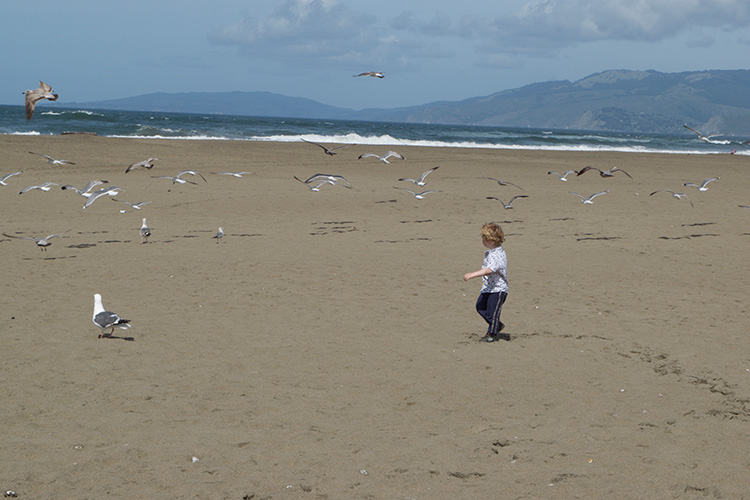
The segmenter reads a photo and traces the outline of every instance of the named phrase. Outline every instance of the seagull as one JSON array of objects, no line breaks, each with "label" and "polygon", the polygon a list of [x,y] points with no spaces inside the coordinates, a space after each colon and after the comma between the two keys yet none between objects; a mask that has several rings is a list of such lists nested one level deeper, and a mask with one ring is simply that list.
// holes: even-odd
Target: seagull
[{"label": "seagull", "polygon": [[224,232],[222,227],[219,227],[218,232],[212,237],[215,238],[217,241],[217,245],[220,241],[224,236]]},{"label": "seagull", "polygon": [[606,191],[595,193],[590,196],[587,198],[577,193],[573,192],[569,192],[570,194],[574,194],[582,199],[582,203],[587,204],[593,204],[593,199],[596,197],[610,192],[610,190],[606,190]]},{"label": "seagull", "polygon": [[35,189],[39,189],[46,192],[50,190],[52,185],[58,185],[57,183],[47,182],[44,183],[40,185],[34,185],[25,187],[24,189],[19,192],[19,194],[23,194],[31,190]]},{"label": "seagull", "polygon": [[[101,333],[98,338],[111,338],[115,327],[126,329],[130,328],[129,320],[120,318],[116,313],[105,310],[102,305],[101,295],[97,293],[98,294],[94,294],[94,307],[92,320],[95,325],[101,329]],[[103,333],[107,328],[111,328],[111,331],[107,334]]]},{"label": "seagull", "polygon": [[95,201],[102,196],[106,195],[113,196],[119,194],[119,191],[125,191],[121,188],[116,186],[110,186],[112,187],[102,189],[91,193],[83,207],[84,211],[88,207]]},{"label": "seagull", "polygon": [[[333,180],[325,178],[321,178],[313,181],[307,182],[300,179],[295,176],[293,176],[295,179],[304,184],[312,191],[318,192],[322,186],[327,184],[332,185],[337,185],[338,183]],[[343,186],[348,188],[352,187],[342,184],[341,184]]]},{"label": "seagull", "polygon": [[56,159],[46,155],[40,153],[30,152],[28,153],[33,154],[41,156],[47,159],[47,163],[54,165],[60,166],[66,164],[75,165],[75,163],[67,160],[60,159]]},{"label": "seagull", "polygon": [[21,174],[24,170],[16,172],[7,174],[6,174],[0,177],[0,185],[5,186],[7,186],[6,180],[13,176]]},{"label": "seagull", "polygon": [[255,172],[249,172],[244,171],[240,172],[220,172],[215,174],[220,175],[228,175],[233,177],[240,178],[245,175],[255,174],[253,173]]},{"label": "seagull", "polygon": [[699,191],[704,192],[702,191],[707,191],[708,189],[707,185],[711,182],[716,180],[720,180],[720,177],[713,177],[715,178],[710,178],[706,179],[699,185],[695,183],[689,182],[683,184],[684,186],[689,187],[696,187]]},{"label": "seagull", "polygon": [[41,81],[40,80],[40,85],[37,89],[27,90],[21,93],[25,95],[25,107],[27,120],[30,120],[34,112],[35,106],[38,101],[45,99],[52,101],[56,101],[60,95],[52,93],[53,89],[47,84]]},{"label": "seagull", "polygon": [[142,218],[142,225],[139,231],[142,241],[142,243],[146,243],[147,239],[151,236],[151,232],[149,227],[147,226],[146,222],[146,218]]},{"label": "seagull", "polygon": [[63,235],[66,231],[64,233],[52,234],[42,238],[15,236],[4,233],[2,235],[13,238],[30,240],[35,241],[36,245],[43,251],[46,251],[46,247],[51,245],[50,239]]},{"label": "seagull", "polygon": [[668,189],[661,189],[650,193],[650,197],[657,193],[663,191],[670,193],[674,198],[679,199],[685,198],[686,199],[690,202],[691,206],[691,207],[695,208],[692,202],[685,193],[678,193]]},{"label": "seagull", "polygon": [[367,76],[380,78],[384,78],[384,73],[377,71],[371,71],[367,72],[364,72],[357,75],[352,75],[355,77]]},{"label": "seagull", "polygon": [[697,134],[699,139],[703,141],[704,142],[709,143],[711,138],[719,135],[721,134],[718,134],[706,136],[696,130],[691,128],[686,125],[683,125],[683,127]]},{"label": "seagull", "polygon": [[136,168],[141,167],[145,168],[146,169],[150,169],[154,166],[152,162],[159,160],[158,158],[148,158],[148,159],[140,162],[134,163],[128,166],[125,172],[126,173],[127,173]]},{"label": "seagull", "polygon": [[184,170],[175,175],[176,178],[180,178],[184,175],[191,175],[196,176],[194,175],[200,176],[207,184],[207,181],[203,175],[199,172],[194,170]]},{"label": "seagull", "polygon": [[386,160],[392,156],[404,160],[405,158],[401,155],[393,151],[388,151],[385,155],[381,156],[371,153],[366,153],[359,156],[358,159],[373,157],[385,163],[391,163]]},{"label": "seagull", "polygon": [[591,171],[589,170],[594,170],[599,172],[601,177],[613,177],[615,172],[621,172],[623,173],[632,179],[632,176],[625,171],[617,167],[612,167],[611,169],[604,171],[598,168],[590,166],[586,166],[580,170],[576,175],[579,176],[586,172]]},{"label": "seagull", "polygon": [[177,183],[182,184],[188,183],[192,184],[197,185],[195,182],[180,178],[175,176],[176,177],[170,176],[152,176],[152,178],[164,178],[172,180],[173,184]]},{"label": "seagull", "polygon": [[306,184],[315,183],[322,180],[330,181],[330,183],[335,184],[343,183],[342,186],[349,188],[351,188],[350,182],[340,175],[316,173],[304,181],[302,181]]},{"label": "seagull", "polygon": [[147,204],[152,203],[151,201],[147,201],[136,203],[131,203],[123,200],[119,200],[114,198],[111,198],[112,201],[124,203],[128,204],[130,207],[136,210],[140,210],[143,206]]},{"label": "seagull", "polygon": [[514,208],[511,205],[516,199],[521,198],[528,198],[528,195],[517,195],[510,199],[510,200],[507,204],[498,198],[494,197],[487,197],[487,199],[491,199],[499,201],[503,206],[505,210]]},{"label": "seagull", "polygon": [[409,181],[419,186],[425,186],[425,179],[428,175],[440,167],[436,166],[422,173],[420,177],[417,179],[405,178],[401,178],[397,180],[401,181]]},{"label": "seagull", "polygon": [[495,181],[501,186],[511,185],[518,188],[522,190],[525,190],[519,186],[507,181],[502,181],[498,179],[489,177],[484,177],[484,179],[494,180]]},{"label": "seagull", "polygon": [[578,171],[570,169],[565,171],[562,175],[555,171],[550,171],[549,170],[548,175],[553,174],[558,176],[560,180],[564,182],[568,181],[567,176],[570,174],[578,174]]},{"label": "seagull", "polygon": [[91,191],[94,187],[110,182],[106,180],[92,180],[84,186],[84,188],[80,190],[74,186],[68,184],[61,186],[61,190],[74,190],[78,195],[89,198],[92,194]]},{"label": "seagull", "polygon": [[394,188],[404,190],[412,194],[415,198],[419,200],[424,199],[425,195],[431,193],[435,192],[439,192],[440,191],[431,190],[425,191],[418,193],[415,192],[405,188],[398,187],[394,187]]},{"label": "seagull", "polygon": [[348,144],[344,144],[336,146],[330,149],[321,144],[305,140],[306,139],[300,139],[304,142],[318,146],[324,150],[325,154],[330,155],[332,156],[336,154],[335,150],[348,146]]}]

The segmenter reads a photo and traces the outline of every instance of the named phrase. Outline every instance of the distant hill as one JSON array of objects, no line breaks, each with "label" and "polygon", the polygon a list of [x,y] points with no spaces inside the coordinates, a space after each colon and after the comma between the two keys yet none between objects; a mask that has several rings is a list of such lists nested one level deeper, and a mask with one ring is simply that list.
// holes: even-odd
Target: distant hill
[{"label": "distant hill", "polygon": [[156,93],[114,100],[73,104],[88,108],[286,117],[477,125],[655,133],[682,133],[684,123],[707,134],[750,136],[750,70],[715,70],[675,73],[650,71],[611,70],[591,75],[578,81],[553,81],[534,84],[485,96],[450,102],[437,102],[403,108],[354,110],[326,105],[312,100],[267,92],[185,93]]}]

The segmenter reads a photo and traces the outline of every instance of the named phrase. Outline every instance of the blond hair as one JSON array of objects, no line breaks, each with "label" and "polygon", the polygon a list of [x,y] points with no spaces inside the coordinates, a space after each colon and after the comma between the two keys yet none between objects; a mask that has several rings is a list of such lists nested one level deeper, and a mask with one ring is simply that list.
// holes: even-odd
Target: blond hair
[{"label": "blond hair", "polygon": [[483,225],[481,229],[481,234],[482,238],[492,243],[496,246],[500,246],[505,240],[505,236],[503,231],[501,227],[497,224],[493,222],[490,222]]}]

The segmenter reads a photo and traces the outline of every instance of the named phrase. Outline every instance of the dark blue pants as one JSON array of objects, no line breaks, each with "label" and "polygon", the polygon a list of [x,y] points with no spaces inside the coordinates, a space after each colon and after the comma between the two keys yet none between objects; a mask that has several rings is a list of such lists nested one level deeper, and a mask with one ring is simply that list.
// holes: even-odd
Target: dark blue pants
[{"label": "dark blue pants", "polygon": [[488,324],[487,334],[495,335],[499,333],[501,326],[500,316],[503,304],[507,297],[507,292],[495,292],[493,293],[481,293],[476,303],[476,310],[485,320]]}]

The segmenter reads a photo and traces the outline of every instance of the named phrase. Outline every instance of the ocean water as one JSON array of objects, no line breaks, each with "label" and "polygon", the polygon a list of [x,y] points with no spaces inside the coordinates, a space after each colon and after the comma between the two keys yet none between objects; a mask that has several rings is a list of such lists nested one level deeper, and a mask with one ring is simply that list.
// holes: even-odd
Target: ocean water
[{"label": "ocean water", "polygon": [[303,138],[310,141],[331,144],[341,143],[391,146],[408,145],[432,147],[454,147],[568,151],[613,151],[649,153],[718,154],[729,153],[736,149],[736,154],[750,155],[750,145],[733,138],[715,137],[708,143],[702,142],[695,134],[680,127],[673,135],[629,134],[564,130],[378,122],[281,118],[202,114],[75,109],[41,102],[30,121],[26,120],[23,106],[0,106],[0,134],[37,135],[56,135],[66,132],[92,132],[102,136],[129,138],[155,138],[181,140],[233,140],[297,142]]}]

